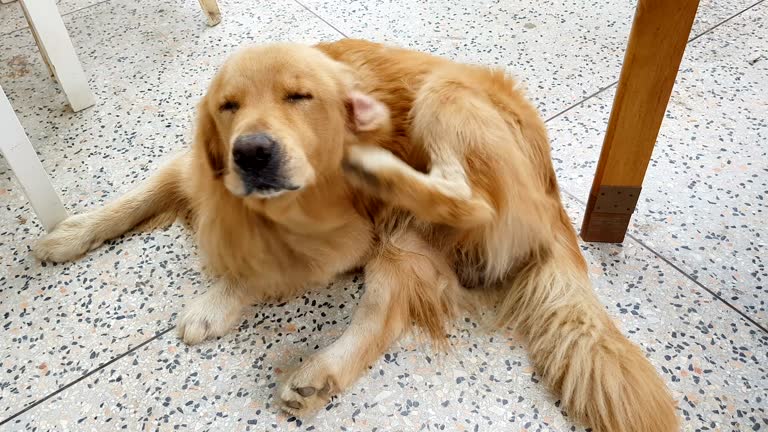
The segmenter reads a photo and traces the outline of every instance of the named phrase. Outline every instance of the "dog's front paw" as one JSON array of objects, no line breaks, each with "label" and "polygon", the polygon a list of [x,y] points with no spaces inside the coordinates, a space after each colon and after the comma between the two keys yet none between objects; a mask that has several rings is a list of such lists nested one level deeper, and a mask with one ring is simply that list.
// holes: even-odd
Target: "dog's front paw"
[{"label": "dog's front paw", "polygon": [[101,242],[95,241],[93,229],[90,225],[88,214],[72,216],[59,223],[54,230],[37,241],[33,248],[33,254],[42,261],[61,262],[71,261],[82,256],[89,251],[99,246]]},{"label": "dog's front paw", "polygon": [[282,410],[297,417],[305,417],[314,413],[326,405],[332,396],[339,391],[334,373],[323,358],[317,355],[311,358],[290,375],[278,391],[279,404]]},{"label": "dog's front paw", "polygon": [[238,300],[214,288],[205,294],[194,299],[190,305],[186,307],[181,316],[177,325],[177,331],[180,338],[188,345],[194,345],[209,339],[223,336],[230,332],[240,321],[242,312],[242,306]]}]

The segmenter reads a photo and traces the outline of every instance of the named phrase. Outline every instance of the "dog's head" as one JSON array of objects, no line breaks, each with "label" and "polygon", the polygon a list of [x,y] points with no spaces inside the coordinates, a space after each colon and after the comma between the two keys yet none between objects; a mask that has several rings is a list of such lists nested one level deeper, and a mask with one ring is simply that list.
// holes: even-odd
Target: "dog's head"
[{"label": "dog's head", "polygon": [[293,44],[276,44],[242,49],[230,57],[213,79],[205,96],[199,105],[196,144],[202,147],[214,176],[222,180],[230,192],[241,197],[269,198],[305,188],[327,173],[338,169],[343,158],[344,144],[350,134],[377,128],[390,118],[383,104],[355,90],[354,76],[349,68],[312,47]]}]

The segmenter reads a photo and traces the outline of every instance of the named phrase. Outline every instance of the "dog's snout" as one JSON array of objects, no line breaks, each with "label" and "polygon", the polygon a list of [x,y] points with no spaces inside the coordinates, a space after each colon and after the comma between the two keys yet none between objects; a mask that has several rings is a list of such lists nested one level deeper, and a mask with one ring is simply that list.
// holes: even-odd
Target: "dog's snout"
[{"label": "dog's snout", "polygon": [[277,151],[277,143],[269,134],[263,133],[244,135],[237,137],[233,145],[233,160],[240,168],[246,171],[258,171],[267,167],[272,161]]},{"label": "dog's snout", "polygon": [[257,133],[238,136],[233,143],[232,156],[243,185],[245,195],[255,192],[266,194],[272,194],[286,190],[293,190],[297,189],[285,176],[285,168],[286,158],[280,143],[267,133]]}]

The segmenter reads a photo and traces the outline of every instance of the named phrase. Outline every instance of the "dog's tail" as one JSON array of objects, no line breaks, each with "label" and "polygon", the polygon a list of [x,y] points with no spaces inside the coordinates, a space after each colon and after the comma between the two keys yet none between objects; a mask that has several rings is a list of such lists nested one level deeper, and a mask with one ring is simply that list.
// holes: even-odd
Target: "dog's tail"
[{"label": "dog's tail", "polygon": [[160,169],[151,177],[136,188],[102,207],[85,213],[69,217],[56,226],[54,230],[39,241],[34,248],[34,253],[42,260],[61,262],[74,259],[97,247],[106,241],[119,236],[135,228],[150,229],[170,224],[178,217],[188,214],[189,208],[188,201],[182,187],[183,164],[188,163],[188,156],[184,155],[175,159]]},{"label": "dog's tail", "polygon": [[551,250],[534,253],[512,278],[508,285],[498,312],[499,325],[511,324],[522,333],[528,342],[530,355],[535,368],[560,397],[569,415],[602,432],[669,432],[678,430],[675,404],[664,383],[641,350],[622,335],[594,294],[589,281],[586,264],[579,250],[575,233],[564,215],[565,230]]}]

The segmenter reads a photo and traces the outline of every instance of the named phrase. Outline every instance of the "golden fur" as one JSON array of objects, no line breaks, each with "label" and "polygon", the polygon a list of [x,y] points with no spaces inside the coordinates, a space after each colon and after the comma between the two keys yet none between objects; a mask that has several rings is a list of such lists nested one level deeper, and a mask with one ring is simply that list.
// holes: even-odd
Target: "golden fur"
[{"label": "golden fur", "polygon": [[[207,267],[219,279],[213,288],[187,306],[178,323],[180,337],[190,345],[228,332],[240,321],[243,308],[254,301],[293,295],[315,284],[327,283],[340,273],[363,266],[367,288],[347,330],[336,342],[315,354],[291,374],[278,393],[282,409],[300,416],[322,407],[331,395],[345,391],[391,343],[415,325],[440,344],[445,342],[446,325],[461,308],[493,307],[496,326],[513,325],[526,339],[534,365],[550,387],[559,394],[569,414],[601,432],[660,432],[678,430],[674,401],[641,350],[621,335],[592,291],[575,233],[561,203],[544,124],[536,111],[502,71],[455,63],[438,57],[357,40],[344,40],[312,47],[284,44],[247,48],[232,56],[217,74],[199,105],[195,142],[190,152],[178,157],[135,190],[100,209],[67,219],[37,244],[35,252],[42,260],[69,261],[143,223],[157,225],[189,212]],[[240,170],[233,168],[233,147],[239,137],[268,132],[279,146],[284,166],[280,180],[292,189],[250,193]]]}]

